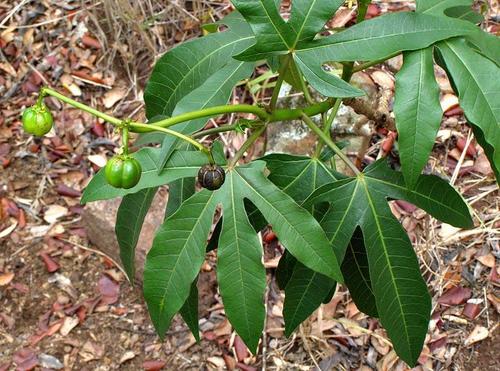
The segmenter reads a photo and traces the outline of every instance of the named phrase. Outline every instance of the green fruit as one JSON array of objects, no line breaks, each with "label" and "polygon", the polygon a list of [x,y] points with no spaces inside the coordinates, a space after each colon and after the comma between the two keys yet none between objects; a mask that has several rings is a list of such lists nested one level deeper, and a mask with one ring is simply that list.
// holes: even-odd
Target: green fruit
[{"label": "green fruit", "polygon": [[105,169],[105,176],[108,183],[113,187],[127,189],[134,187],[139,181],[141,176],[142,170],[140,163],[134,158],[129,156],[125,156],[115,156],[107,162]]},{"label": "green fruit", "polygon": [[26,132],[36,136],[43,136],[48,133],[51,129],[53,125],[53,118],[50,112],[45,105],[36,105],[28,108],[23,112],[22,119],[23,127]]},{"label": "green fruit", "polygon": [[216,190],[220,188],[223,184],[225,180],[225,173],[222,167],[215,165],[209,165],[211,164],[203,166],[198,173],[198,180],[201,186],[209,190]]}]

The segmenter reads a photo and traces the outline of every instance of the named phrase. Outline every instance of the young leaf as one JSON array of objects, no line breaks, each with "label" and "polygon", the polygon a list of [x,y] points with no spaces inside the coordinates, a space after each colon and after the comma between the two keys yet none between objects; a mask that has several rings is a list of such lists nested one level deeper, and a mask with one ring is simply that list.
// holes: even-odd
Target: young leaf
[{"label": "young leaf", "polygon": [[357,308],[364,313],[376,318],[378,317],[378,312],[369,274],[368,260],[361,230],[357,227],[347,247],[345,256],[341,266],[342,272],[344,276],[345,283]]},{"label": "young leaf", "polygon": [[142,189],[151,188],[170,183],[178,179],[196,176],[199,168],[208,162],[206,155],[197,151],[175,151],[170,158],[162,172],[158,175],[158,159],[160,155],[160,149],[156,148],[144,148],[131,155],[141,163],[142,169],[142,174],[139,183],[134,187],[130,189],[121,189],[115,188],[108,184],[105,177],[103,168],[93,177],[91,181],[85,189],[81,201],[82,204],[98,200],[110,199],[136,193]]},{"label": "young leaf", "polygon": [[[178,102],[172,114],[174,116],[185,113],[215,106],[226,104],[230,98],[234,87],[239,81],[248,77],[252,72],[254,68],[253,63],[241,62],[234,60],[230,60],[224,67],[217,71],[211,76],[200,86],[188,94]],[[160,171],[163,169],[171,154],[181,141],[179,138],[165,134],[162,145],[161,153],[159,157],[158,167]],[[185,122],[172,126],[172,129],[185,134],[190,134],[203,128],[208,118],[202,118]]]},{"label": "young leaf", "polygon": [[311,41],[324,26],[326,22],[332,18],[332,16],[336,11],[344,2],[344,0],[293,0],[290,19],[289,23],[295,34],[295,38],[292,43],[292,50],[300,43],[306,41]]},{"label": "young leaf", "polygon": [[238,13],[234,12],[223,20],[222,23],[228,24],[230,28],[223,32],[215,33],[183,43],[164,54],[156,64],[147,85],[144,95],[147,117],[149,118],[159,115],[171,116],[178,102],[185,96],[202,85],[215,73],[219,71],[227,64],[232,61],[232,56],[252,44],[254,40],[251,30]]},{"label": "young leaf", "polygon": [[157,187],[144,189],[134,194],[130,194],[123,197],[122,201],[118,210],[115,227],[115,231],[120,250],[120,257],[126,273],[131,283],[133,283],[135,278],[135,251],[145,217],[151,205],[153,199],[157,191]]},{"label": "young leaf", "polygon": [[460,104],[468,120],[474,124],[478,129],[482,131],[484,140],[493,148],[490,158],[491,164],[498,174],[500,170],[500,93],[497,80],[491,77],[500,75],[500,67],[466,46],[465,41],[461,40],[451,40],[438,43],[438,48],[444,62],[443,66],[447,71],[459,96]]},{"label": "young leaf", "polygon": [[[364,173],[355,178],[342,180],[320,187],[306,200],[305,205],[328,201],[332,206],[320,222],[336,249],[337,256],[344,256],[349,241],[356,227],[361,227],[367,254],[371,284],[375,298],[377,311],[398,355],[412,367],[417,360],[423,345],[430,315],[431,303],[425,284],[421,276],[417,259],[407,235],[387,205],[387,198],[406,200],[441,218],[444,222],[461,227],[473,225],[467,207],[459,195],[446,182],[435,176],[421,176],[414,189],[407,187],[402,176],[388,168],[385,160],[380,160],[366,168]],[[441,209],[446,202],[449,206],[447,210],[454,209],[454,214]]]},{"label": "young leaf", "polygon": [[406,182],[410,187],[414,185],[426,163],[433,146],[435,137],[440,126],[443,113],[439,102],[440,90],[435,78],[432,47],[404,53],[404,63],[402,68],[396,76],[396,88],[394,110],[399,137],[399,149],[403,172]]},{"label": "young leaf", "polygon": [[205,247],[216,206],[214,199],[214,193],[204,190],[197,193],[183,203],[181,207],[169,218],[165,221],[157,233],[151,249],[147,255],[144,274],[144,295],[152,321],[160,337],[163,337],[175,313],[179,311],[188,298],[193,282],[197,276],[205,257]]}]

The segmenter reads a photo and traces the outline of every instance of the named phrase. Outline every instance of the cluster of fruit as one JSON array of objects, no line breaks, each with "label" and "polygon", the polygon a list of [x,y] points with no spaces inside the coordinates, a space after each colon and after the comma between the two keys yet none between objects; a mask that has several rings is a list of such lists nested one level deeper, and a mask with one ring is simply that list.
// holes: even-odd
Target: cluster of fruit
[{"label": "cluster of fruit", "polygon": [[[108,161],[104,170],[106,179],[109,184],[116,188],[130,189],[137,185],[141,178],[142,170],[140,163],[133,157],[127,154],[121,154],[115,156]],[[23,112],[22,118],[23,128],[27,133],[37,136],[43,136],[51,131],[53,124],[53,116],[44,103],[38,102],[33,106],[28,108]],[[225,178],[225,172],[220,166],[209,164],[200,168],[198,175],[198,180],[202,187],[211,190],[215,190],[220,188],[224,182]],[[129,143],[123,143],[126,147]]]}]

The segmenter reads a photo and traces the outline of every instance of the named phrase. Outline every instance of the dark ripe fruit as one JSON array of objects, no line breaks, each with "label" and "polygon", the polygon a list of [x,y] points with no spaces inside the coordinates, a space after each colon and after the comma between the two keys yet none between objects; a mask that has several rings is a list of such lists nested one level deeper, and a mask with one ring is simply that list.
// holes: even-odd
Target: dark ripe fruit
[{"label": "dark ripe fruit", "polygon": [[216,165],[212,165],[208,164],[203,166],[198,173],[198,180],[203,188],[210,190],[216,190],[220,188],[223,184],[225,180],[225,172],[223,168]]},{"label": "dark ripe fruit", "polygon": [[107,162],[105,169],[105,176],[108,183],[113,187],[127,189],[134,187],[139,181],[141,176],[142,170],[140,163],[135,158],[128,156],[115,156]]},{"label": "dark ripe fruit", "polygon": [[43,105],[29,107],[24,111],[22,117],[23,129],[28,133],[37,136],[42,136],[48,133],[51,129],[53,125],[53,118],[50,112],[45,105],[41,104]]}]

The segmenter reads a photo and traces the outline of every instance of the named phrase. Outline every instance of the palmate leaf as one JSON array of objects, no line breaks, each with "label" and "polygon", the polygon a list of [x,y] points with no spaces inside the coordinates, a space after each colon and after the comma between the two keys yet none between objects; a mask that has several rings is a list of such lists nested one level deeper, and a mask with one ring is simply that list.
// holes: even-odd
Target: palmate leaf
[{"label": "palmate leaf", "polygon": [[[253,63],[242,62],[234,60],[230,60],[227,64],[211,76],[199,87],[192,91],[179,101],[174,110],[173,116],[215,106],[226,104],[230,98],[234,87],[239,81],[244,79],[251,75],[254,68]],[[162,143],[162,149],[159,158],[158,168],[163,169],[167,160],[181,141],[176,137],[166,135]],[[202,118],[185,122],[172,126],[171,129],[186,134],[190,134],[203,128],[208,118]]]},{"label": "palmate leaf", "polygon": [[437,46],[441,56],[440,63],[446,70],[459,96],[460,104],[467,118],[474,126],[476,131],[482,131],[478,138],[483,142],[483,146],[497,177],[497,181],[500,183],[500,88],[496,79],[491,76],[500,76],[500,67],[488,59],[468,48],[464,40],[455,39],[441,42]]},{"label": "palmate leaf", "polygon": [[435,78],[434,73],[433,48],[428,48],[404,53],[404,63],[402,68],[396,76],[396,84],[394,110],[399,138],[399,150],[403,173],[407,184],[412,187],[416,182],[427,161],[433,146],[435,138],[440,126],[443,113],[439,100],[440,90]]},{"label": "palmate leaf", "polygon": [[[293,54],[296,49],[300,49],[303,43],[312,40],[343,2],[339,0],[316,0],[310,1],[294,0],[292,4],[292,12],[290,22],[285,22],[280,15],[278,10],[272,0],[257,0],[253,1],[243,0],[232,0],[233,4],[248,22],[254,31],[256,38],[256,44],[234,57],[240,60],[254,61],[265,58],[272,59],[278,55],[289,54],[294,58],[290,68],[299,68],[306,78],[322,95],[341,97],[350,97],[364,95],[362,91],[350,85],[335,75],[330,75],[323,71],[320,65],[306,65]],[[328,84],[319,83],[318,76],[323,76]],[[312,79],[318,83],[311,83]],[[286,79],[290,81],[290,76]]]},{"label": "palmate leaf", "polygon": [[[203,260],[207,237],[217,205],[222,205],[223,223],[218,245],[218,278],[226,313],[233,326],[252,351],[256,349],[264,318],[263,294],[265,286],[265,273],[261,260],[261,246],[246,216],[243,200],[247,199],[259,209],[273,228],[283,245],[300,261],[308,267],[314,269],[335,280],[342,280],[338,263],[319,224],[303,209],[264,176],[264,162],[259,161],[246,166],[236,168],[227,172],[225,184],[216,192],[201,191],[191,197],[163,224],[147,257],[144,278],[144,292],[152,320],[159,334],[163,336],[173,316],[183,305],[189,294],[191,282],[195,279]],[[242,306],[242,294],[248,306]]]},{"label": "palmate leaf", "polygon": [[467,6],[471,7],[474,0],[443,0],[439,1],[433,0],[416,0],[416,11],[422,13],[426,13],[438,16],[439,15],[444,15],[445,10],[452,7],[459,6]]},{"label": "palmate leaf", "polygon": [[234,12],[221,22],[229,26],[229,29],[223,32],[215,33],[183,43],[164,54],[156,64],[147,85],[144,95],[147,117],[151,118],[158,115],[164,115],[171,116],[178,102],[185,96],[200,86],[215,73],[232,61],[232,56],[252,44],[254,40],[251,30],[238,13]]},{"label": "palmate leaf", "polygon": [[[288,337],[297,327],[301,323],[314,312],[336,286],[335,280],[308,268],[298,261],[286,251],[281,259],[277,269],[277,278],[280,288],[285,291],[285,298],[283,312],[285,324],[285,332]],[[270,172],[268,179],[294,199],[297,203],[301,203],[318,187],[339,179],[341,175],[333,172],[324,165],[321,161],[307,157],[282,154],[272,154],[262,158]],[[312,205],[310,211],[317,217],[322,215],[325,210],[317,205]]]},{"label": "palmate leaf", "polygon": [[477,31],[477,27],[467,22],[449,18],[434,17],[429,15],[406,12],[400,12],[385,15],[363,22],[331,36],[311,42],[301,44],[295,54],[295,60],[308,80],[315,89],[326,95],[331,95],[334,88],[332,76],[321,68],[322,63],[330,61],[349,61],[364,60],[371,61],[386,58],[395,53],[403,51],[421,49],[441,40],[460,35],[473,34]]},{"label": "palmate leaf", "polygon": [[331,208],[325,215],[321,223],[337,252],[337,256],[344,256],[347,246],[356,227],[360,226],[366,249],[371,285],[375,297],[377,311],[381,322],[392,341],[397,354],[411,366],[415,364],[419,356],[427,330],[431,307],[430,298],[420,272],[417,258],[407,235],[392,213],[387,203],[387,199],[403,199],[420,207],[444,222],[460,227],[471,227],[472,223],[467,206],[457,192],[444,181],[434,176],[421,176],[414,188],[407,187],[401,174],[389,169],[384,159],[371,165],[359,176],[338,181],[319,188],[306,201],[305,205],[326,201],[331,203]]},{"label": "palmate leaf", "polygon": [[144,148],[131,155],[141,163],[142,169],[142,174],[139,183],[134,187],[130,189],[121,189],[115,188],[108,184],[105,178],[104,169],[101,169],[92,179],[84,191],[81,202],[83,204],[94,201],[110,199],[136,193],[141,190],[158,186],[170,183],[178,179],[190,177],[195,177],[200,167],[204,165],[208,162],[206,155],[200,152],[188,151],[175,151],[167,163],[165,168],[158,175],[158,159],[160,155],[160,149],[156,148]]}]

